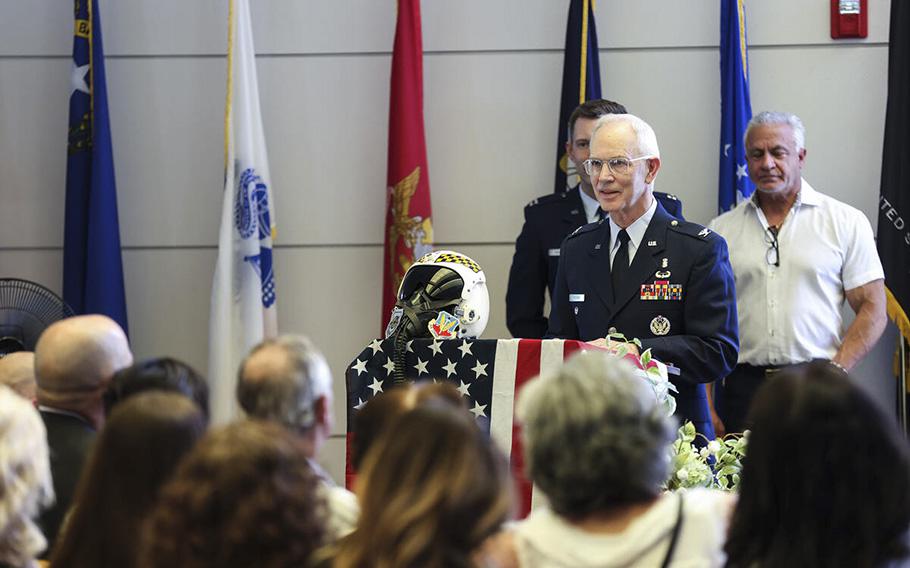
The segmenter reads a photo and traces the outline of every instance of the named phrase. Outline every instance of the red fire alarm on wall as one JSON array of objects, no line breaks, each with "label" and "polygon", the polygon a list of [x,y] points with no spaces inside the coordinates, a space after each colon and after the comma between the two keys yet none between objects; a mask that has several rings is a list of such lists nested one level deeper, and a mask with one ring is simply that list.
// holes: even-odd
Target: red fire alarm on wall
[{"label": "red fire alarm on wall", "polygon": [[831,0],[831,35],[832,39],[851,38],[867,38],[868,21],[867,0]]}]

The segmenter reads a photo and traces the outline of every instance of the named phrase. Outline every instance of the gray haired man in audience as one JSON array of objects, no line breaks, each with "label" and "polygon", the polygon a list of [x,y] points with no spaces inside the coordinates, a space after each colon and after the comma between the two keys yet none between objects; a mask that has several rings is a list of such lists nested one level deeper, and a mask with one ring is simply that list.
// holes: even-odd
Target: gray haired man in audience
[{"label": "gray haired man in audience", "polygon": [[326,359],[308,338],[300,336],[287,335],[272,339],[268,339],[253,348],[240,365],[237,387],[238,403],[250,418],[276,422],[297,433],[313,468],[323,481],[324,495],[328,508],[328,536],[333,539],[343,536],[352,530],[359,514],[356,498],[352,493],[336,485],[326,472],[314,461],[332,431],[332,378]]},{"label": "gray haired man in audience", "polygon": [[47,439],[51,454],[51,466],[56,504],[42,514],[40,521],[50,549],[70,505],[86,459],[97,432],[103,425],[105,416],[102,395],[115,372],[130,365],[133,359],[126,335],[115,321],[103,315],[86,315],[64,319],[49,326],[40,337],[35,350],[35,364],[38,408],[47,430]]}]

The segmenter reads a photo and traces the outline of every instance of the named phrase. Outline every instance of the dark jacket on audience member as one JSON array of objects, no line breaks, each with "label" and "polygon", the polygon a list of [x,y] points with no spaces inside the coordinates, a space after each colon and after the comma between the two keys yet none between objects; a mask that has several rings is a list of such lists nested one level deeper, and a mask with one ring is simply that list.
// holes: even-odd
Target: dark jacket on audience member
[{"label": "dark jacket on audience member", "polygon": [[72,502],[81,473],[97,433],[88,422],[72,414],[42,409],[40,413],[46,427],[48,444],[50,451],[50,465],[56,499],[54,505],[42,513],[39,519],[39,523],[48,541],[48,547],[43,556],[47,557]]}]

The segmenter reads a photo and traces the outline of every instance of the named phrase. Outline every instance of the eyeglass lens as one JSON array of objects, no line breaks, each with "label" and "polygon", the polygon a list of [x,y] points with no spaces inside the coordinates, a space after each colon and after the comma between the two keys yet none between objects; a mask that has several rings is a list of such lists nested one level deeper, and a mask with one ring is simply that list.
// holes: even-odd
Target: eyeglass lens
[{"label": "eyeglass lens", "polygon": [[598,175],[602,170],[605,164],[611,173],[615,175],[624,175],[628,173],[631,167],[631,161],[624,158],[612,158],[608,160],[589,159],[584,162],[584,166],[586,173],[590,176]]}]

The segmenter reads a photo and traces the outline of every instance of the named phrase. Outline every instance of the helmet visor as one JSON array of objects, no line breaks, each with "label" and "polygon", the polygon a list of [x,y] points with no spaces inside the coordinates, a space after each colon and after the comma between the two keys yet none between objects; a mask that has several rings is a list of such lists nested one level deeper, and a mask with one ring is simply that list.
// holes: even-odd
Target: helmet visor
[{"label": "helmet visor", "polygon": [[418,295],[426,301],[439,302],[452,302],[460,299],[464,288],[464,281],[458,273],[446,266],[422,265],[411,266],[407,272],[400,287],[398,297],[398,301],[415,300]]}]

